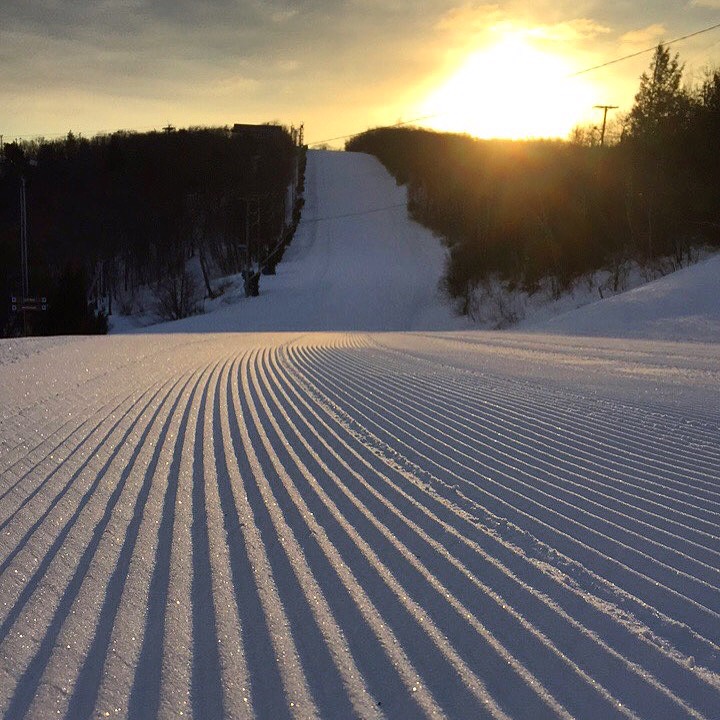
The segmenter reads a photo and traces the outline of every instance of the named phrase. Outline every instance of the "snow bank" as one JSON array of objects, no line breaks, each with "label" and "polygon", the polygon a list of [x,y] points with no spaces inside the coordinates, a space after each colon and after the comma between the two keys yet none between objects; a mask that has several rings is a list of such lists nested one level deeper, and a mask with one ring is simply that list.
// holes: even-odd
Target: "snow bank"
[{"label": "snow bank", "polygon": [[563,334],[677,341],[720,342],[720,254],[709,259],[627,292],[568,312],[551,319],[524,326],[523,331]]}]

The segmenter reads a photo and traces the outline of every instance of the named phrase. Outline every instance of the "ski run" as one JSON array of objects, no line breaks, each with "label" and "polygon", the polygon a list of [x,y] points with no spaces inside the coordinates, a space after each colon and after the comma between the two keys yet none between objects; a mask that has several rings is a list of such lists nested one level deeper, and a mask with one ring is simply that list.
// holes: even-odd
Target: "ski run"
[{"label": "ski run", "polygon": [[456,319],[435,292],[444,258],[438,241],[406,218],[403,193],[371,157],[321,152],[310,154],[304,221],[276,276],[261,279],[261,297],[228,304],[205,316],[111,337],[0,340],[0,712],[4,718],[398,718],[720,719],[720,346],[709,317],[697,342],[623,337],[616,306],[603,338],[572,334],[572,319],[563,320],[564,335],[478,332]]}]

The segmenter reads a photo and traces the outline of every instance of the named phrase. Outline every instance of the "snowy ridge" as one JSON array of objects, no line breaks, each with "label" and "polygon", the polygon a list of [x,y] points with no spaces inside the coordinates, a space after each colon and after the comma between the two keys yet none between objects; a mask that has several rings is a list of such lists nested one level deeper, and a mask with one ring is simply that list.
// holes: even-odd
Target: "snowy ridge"
[{"label": "snowy ridge", "polygon": [[[0,464],[2,711],[5,717],[180,717],[529,717],[716,717],[720,701],[720,417],[691,420],[686,414],[580,394],[474,367],[452,367],[458,337],[446,336],[329,334],[300,336],[208,335],[201,344],[177,336],[163,349],[151,338],[124,337],[96,343],[98,371],[79,372],[51,394],[22,380],[39,371],[14,362],[4,375],[22,389],[12,412],[5,405]],[[74,357],[67,345],[51,361]]]}]

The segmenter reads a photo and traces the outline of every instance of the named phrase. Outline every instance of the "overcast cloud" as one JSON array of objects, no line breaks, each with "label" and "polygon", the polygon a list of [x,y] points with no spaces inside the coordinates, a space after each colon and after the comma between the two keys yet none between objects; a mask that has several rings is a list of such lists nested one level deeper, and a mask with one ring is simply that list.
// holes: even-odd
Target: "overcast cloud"
[{"label": "overcast cloud", "polygon": [[[238,121],[306,122],[311,138],[329,137],[404,118],[411,101],[440,78],[462,54],[487,41],[488,27],[495,21],[531,26],[550,43],[563,43],[577,50],[579,61],[590,62],[612,58],[633,48],[690,32],[720,21],[717,0],[590,1],[538,0],[531,2],[462,3],[445,0],[414,2],[403,0],[305,0],[300,2],[243,0],[4,0],[0,30],[0,135],[57,134],[71,129],[89,134],[101,130],[165,125],[226,124]],[[717,58],[720,33],[704,35],[701,42],[678,46],[681,55],[697,53],[698,58]],[[627,83],[637,80],[638,63],[625,69]]]}]

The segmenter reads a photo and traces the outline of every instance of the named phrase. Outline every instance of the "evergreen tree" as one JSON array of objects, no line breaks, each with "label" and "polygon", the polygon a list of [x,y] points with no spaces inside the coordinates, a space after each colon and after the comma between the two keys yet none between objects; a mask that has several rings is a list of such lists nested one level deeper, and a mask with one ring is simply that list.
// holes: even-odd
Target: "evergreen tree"
[{"label": "evergreen tree", "polygon": [[644,72],[640,79],[640,88],[635,97],[635,103],[629,115],[629,137],[648,140],[660,139],[685,127],[688,119],[691,102],[689,96],[682,87],[682,79],[683,67],[680,63],[678,54],[671,56],[669,49],[660,43],[655,51],[649,72]]}]

